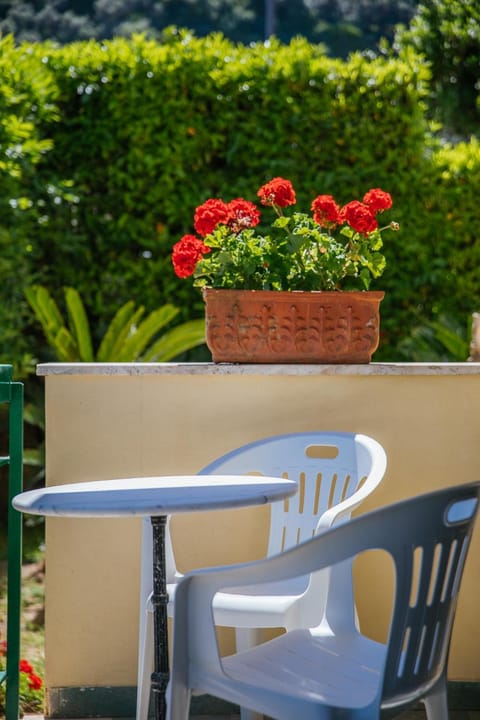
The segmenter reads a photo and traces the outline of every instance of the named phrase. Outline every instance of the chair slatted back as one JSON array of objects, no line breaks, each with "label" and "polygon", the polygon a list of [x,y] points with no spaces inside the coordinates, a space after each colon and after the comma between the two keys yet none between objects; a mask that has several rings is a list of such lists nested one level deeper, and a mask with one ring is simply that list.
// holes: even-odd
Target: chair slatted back
[{"label": "chair slatted back", "polygon": [[[275,554],[313,537],[320,517],[329,509],[352,495],[361,485],[372,470],[376,451],[384,458],[383,448],[371,439],[358,434],[334,432],[307,432],[275,436],[245,445],[221,457],[201,470],[199,474],[258,474],[296,479],[299,483],[299,490],[294,497],[271,504],[271,523],[267,555]],[[342,519],[349,519],[349,514]]]},{"label": "chair slatted back", "polygon": [[393,706],[406,696],[424,696],[426,688],[436,683],[444,671],[459,588],[478,504],[479,489],[466,488],[451,491],[450,496],[439,493],[437,497],[430,499],[432,520],[416,520],[414,512],[409,520],[411,545],[396,556],[396,600],[389,641],[383,691],[384,703]]}]

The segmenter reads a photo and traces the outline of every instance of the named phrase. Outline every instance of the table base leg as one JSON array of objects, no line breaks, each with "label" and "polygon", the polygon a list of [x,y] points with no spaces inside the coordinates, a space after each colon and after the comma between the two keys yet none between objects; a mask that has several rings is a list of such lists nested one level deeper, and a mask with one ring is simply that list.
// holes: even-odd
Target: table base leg
[{"label": "table base leg", "polygon": [[169,678],[168,633],[167,605],[168,599],[166,584],[165,543],[166,516],[156,516],[151,518],[153,543],[153,591],[152,598],[154,622],[154,671],[151,677],[151,683],[154,702],[155,720],[166,720],[166,694]]}]

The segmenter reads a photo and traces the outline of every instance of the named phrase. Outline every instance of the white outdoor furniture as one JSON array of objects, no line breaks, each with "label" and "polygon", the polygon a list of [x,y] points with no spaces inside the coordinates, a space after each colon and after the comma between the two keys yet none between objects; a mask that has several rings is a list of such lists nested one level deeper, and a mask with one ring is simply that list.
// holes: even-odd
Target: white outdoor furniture
[{"label": "white outdoor furniture", "polygon": [[166,712],[165,694],[169,676],[167,621],[167,602],[165,564],[165,527],[167,514],[174,513],[248,506],[271,502],[294,494],[298,487],[295,481],[282,478],[222,475],[216,476],[189,476],[147,477],[127,478],[53,486],[19,494],[12,500],[14,508],[25,513],[54,516],[89,517],[149,516],[151,520],[153,543],[153,590],[155,649],[155,669],[152,675],[152,687],[155,699],[155,720],[164,720]]},{"label": "white outdoor furniture", "polygon": [[[335,525],[349,520],[352,512],[369,496],[383,479],[386,467],[386,455],[381,445],[373,439],[362,434],[335,432],[305,432],[269,437],[238,448],[214,461],[202,470],[199,474],[252,473],[288,477],[298,481],[299,493],[287,503],[281,502],[270,505],[270,529],[267,556],[274,555]],[[351,564],[347,562],[336,568],[274,584],[263,584],[253,588],[243,588],[216,594],[213,604],[216,625],[236,628],[237,651],[257,645],[262,636],[262,628],[300,628],[318,624],[322,621],[327,634],[332,610],[341,617],[349,630],[355,623]],[[144,536],[140,606],[139,664],[136,720],[147,720],[150,695],[150,680],[154,653],[151,592],[151,535],[147,524]],[[177,569],[170,537],[167,528],[167,591],[169,596],[168,613],[173,616],[176,586],[182,575]],[[242,708],[242,720],[252,720],[252,713]]]},{"label": "white outdoor furniture", "polygon": [[[367,514],[326,532],[281,554],[249,564],[200,570],[187,574],[178,584],[175,600],[172,673],[169,689],[168,720],[188,720],[191,693],[204,692],[262,713],[277,720],[316,720],[340,718],[367,720],[393,717],[412,707],[419,701],[424,702],[429,720],[448,720],[446,671],[450,639],[459,588],[480,495],[480,482],[442,490],[401,502]],[[243,586],[281,582],[346,562],[367,550],[385,550],[393,562],[395,573],[395,594],[388,638],[385,644],[374,641],[357,630],[352,623],[346,628],[341,612],[338,626],[334,612],[330,618],[330,632],[326,635],[322,625],[288,631],[283,635],[261,645],[225,658],[219,656],[212,606],[217,593]]]}]

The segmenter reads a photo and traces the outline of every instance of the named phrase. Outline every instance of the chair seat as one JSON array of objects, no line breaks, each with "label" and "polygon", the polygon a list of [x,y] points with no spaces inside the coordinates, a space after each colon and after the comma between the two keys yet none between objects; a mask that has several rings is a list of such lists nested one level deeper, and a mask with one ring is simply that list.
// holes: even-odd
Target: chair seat
[{"label": "chair seat", "polygon": [[[201,665],[195,671],[201,688],[233,702],[237,702],[248,707],[248,698],[258,697],[255,708],[267,713],[274,711],[267,701],[271,692],[276,697],[274,708],[278,712],[279,696],[285,695],[285,703],[289,703],[292,697],[314,707],[317,714],[320,706],[327,708],[357,709],[371,705],[381,691],[381,681],[386,652],[385,646],[359,634],[346,636],[322,636],[318,630],[294,630],[280,637],[244,652],[224,658],[221,662],[227,679],[224,684],[217,674],[213,679],[209,671],[203,675]],[[297,717],[304,717],[297,710]]]}]

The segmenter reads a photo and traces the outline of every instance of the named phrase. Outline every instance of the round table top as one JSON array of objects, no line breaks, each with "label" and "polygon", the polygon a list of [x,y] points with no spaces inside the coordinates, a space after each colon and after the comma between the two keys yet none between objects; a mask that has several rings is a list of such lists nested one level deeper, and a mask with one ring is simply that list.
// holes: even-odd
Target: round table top
[{"label": "round table top", "polygon": [[294,494],[298,488],[297,482],[287,478],[247,475],[191,475],[183,476],[134,477],[51,486],[22,493],[13,498],[13,506],[18,510],[25,513],[50,516],[93,517],[151,516],[211,509],[222,509],[262,504],[286,498]]}]

